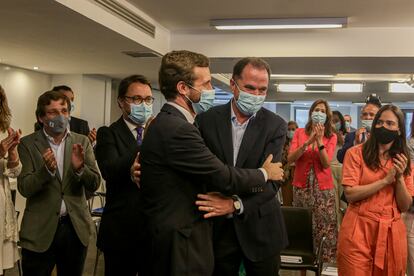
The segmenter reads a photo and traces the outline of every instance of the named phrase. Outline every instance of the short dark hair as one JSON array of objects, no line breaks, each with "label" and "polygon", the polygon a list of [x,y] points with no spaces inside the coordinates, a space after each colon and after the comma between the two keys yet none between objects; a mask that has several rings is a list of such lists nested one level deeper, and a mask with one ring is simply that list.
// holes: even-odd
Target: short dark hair
[{"label": "short dark hair", "polygon": [[72,89],[68,86],[64,85],[60,85],[58,86],[54,86],[52,90],[53,91],[61,92],[66,91],[72,91],[70,92],[74,93]]},{"label": "short dark hair", "polygon": [[146,85],[148,85],[152,90],[151,84],[147,78],[145,76],[141,75],[131,75],[121,80],[121,81],[118,88],[118,98],[123,98],[126,94],[130,85],[134,83],[140,83]]},{"label": "short dark hair", "polygon": [[247,57],[240,60],[235,64],[233,68],[233,72],[232,76],[233,80],[240,79],[244,68],[248,65],[250,65],[258,69],[264,69],[267,71],[269,79],[270,81],[271,71],[269,64],[264,60],[260,58],[254,57]]},{"label": "short dark hair", "polygon": [[159,72],[159,84],[161,93],[163,94],[166,100],[173,100],[178,96],[177,86],[178,82],[182,81],[188,84],[192,85],[195,79],[194,73],[193,71],[194,67],[209,67],[209,59],[204,55],[197,53],[189,51],[183,50],[178,51],[174,51],[170,52],[163,56]]},{"label": "short dark hair", "polygon": [[366,98],[365,103],[365,105],[371,104],[376,106],[380,109],[382,106],[381,100],[380,97],[375,94],[371,94]]},{"label": "short dark hair", "polygon": [[68,97],[66,97],[63,93],[56,91],[51,90],[53,91],[47,91],[40,95],[37,102],[37,107],[35,112],[36,118],[39,124],[42,125],[39,120],[39,118],[45,115],[45,107],[51,103],[51,101],[53,101],[64,100],[67,104],[68,109],[70,112],[71,106],[70,101]]}]

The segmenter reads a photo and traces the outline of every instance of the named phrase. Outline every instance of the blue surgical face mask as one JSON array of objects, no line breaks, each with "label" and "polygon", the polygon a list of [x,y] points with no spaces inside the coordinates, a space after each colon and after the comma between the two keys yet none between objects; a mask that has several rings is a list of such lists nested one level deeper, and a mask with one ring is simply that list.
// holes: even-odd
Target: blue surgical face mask
[{"label": "blue surgical face mask", "polygon": [[66,117],[62,115],[58,115],[47,121],[46,123],[50,130],[52,132],[55,134],[60,134],[64,133],[67,128],[69,123],[69,119]]},{"label": "blue surgical face mask", "polygon": [[372,127],[373,120],[361,120],[361,123],[362,127],[366,128],[367,131],[370,132]]},{"label": "blue surgical face mask", "polygon": [[337,122],[336,124],[335,122],[335,127],[336,131],[340,131],[341,129],[341,122]]},{"label": "blue surgical face mask", "polygon": [[293,139],[293,138],[295,131],[296,130],[288,130],[287,132],[287,136],[289,139]]},{"label": "blue surgical face mask", "polygon": [[345,121],[345,126],[347,129],[351,127],[351,125],[349,121]]},{"label": "blue surgical face mask", "polygon": [[320,111],[313,111],[311,115],[312,122],[315,124],[319,124],[317,123],[324,124],[326,121],[326,114]]},{"label": "blue surgical face mask", "polygon": [[139,125],[144,125],[151,116],[152,116],[153,112],[152,108],[152,104],[149,105],[144,102],[142,102],[142,103],[138,105],[130,103],[131,112],[128,116],[130,120]]},{"label": "blue surgical face mask", "polygon": [[240,89],[236,82],[234,81],[235,84],[239,91],[239,96],[235,103],[240,112],[247,116],[250,116],[254,114],[258,111],[260,110],[264,103],[266,95],[254,95],[246,92]]},{"label": "blue surgical face mask", "polygon": [[192,104],[194,110],[196,114],[199,114],[204,112],[208,110],[212,107],[214,106],[215,93],[215,89],[209,89],[211,90],[204,89],[200,91],[191,86],[191,88],[192,88],[200,93],[200,98],[199,102],[195,102],[191,101],[187,96],[187,98]]}]

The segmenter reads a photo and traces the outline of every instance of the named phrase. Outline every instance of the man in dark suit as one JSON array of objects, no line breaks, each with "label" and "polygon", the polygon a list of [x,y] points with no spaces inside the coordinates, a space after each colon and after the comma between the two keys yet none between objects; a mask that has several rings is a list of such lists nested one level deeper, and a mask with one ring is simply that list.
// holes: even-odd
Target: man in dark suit
[{"label": "man in dark suit", "polygon": [[[90,129],[87,121],[73,116],[71,116],[70,119],[70,130],[79,134],[81,134],[87,136],[92,144],[93,145],[95,144],[96,136],[96,130],[94,127],[91,131]],[[69,87],[65,85],[61,85],[53,87],[52,91],[57,91],[62,93],[69,98],[69,99],[71,103],[71,110],[72,114],[75,108],[74,99],[75,99],[73,90]]]},{"label": "man in dark suit", "polygon": [[[230,84],[234,97],[228,104],[214,107],[208,111],[197,116],[196,121],[203,139],[210,150],[222,161],[226,164],[242,168],[256,168],[260,166],[267,155],[273,154],[275,160],[280,162],[287,129],[287,124],[281,117],[267,110],[262,107],[268,88],[270,76],[270,67],[264,60],[257,58],[243,58],[235,64]],[[208,212],[206,217],[221,216],[214,220],[214,235],[213,241],[215,261],[214,275],[232,275],[237,276],[242,260],[248,275],[271,276],[277,275],[280,263],[280,252],[287,244],[287,237],[279,202],[276,197],[279,187],[278,183],[272,181],[272,185],[266,185],[263,192],[244,196],[224,197],[216,193],[204,195],[200,195],[200,199],[197,203],[203,211],[205,206],[212,206],[219,210],[220,203],[230,207],[230,215],[223,213]]]},{"label": "man in dark suit", "polygon": [[267,180],[280,180],[283,173],[280,164],[272,163],[270,154],[260,169],[239,169],[224,165],[206,146],[198,130],[193,124],[195,114],[194,109],[201,110],[195,106],[207,103],[203,94],[211,93],[212,87],[208,59],[203,55],[187,51],[174,51],[164,55],[159,73],[160,90],[168,101],[148,128],[141,150],[140,158],[142,169],[142,177],[141,181],[143,206],[147,221],[148,233],[150,245],[147,251],[149,259],[146,263],[149,269],[150,275],[212,275],[214,263],[210,222],[204,219],[194,204],[197,194],[206,192],[206,184],[227,195],[261,193],[265,188]]},{"label": "man in dark suit", "polygon": [[138,273],[142,276],[143,245],[143,228],[139,205],[141,198],[141,193],[138,186],[131,178],[130,171],[141,145],[145,129],[145,124],[152,114],[152,106],[153,100],[150,83],[144,76],[134,75],[121,80],[118,91],[118,104],[122,111],[122,116],[115,122],[108,127],[101,127],[98,131],[95,153],[103,177],[106,181],[106,202],[98,236],[98,247],[104,252],[105,266],[105,275],[113,275],[134,276]]},{"label": "man in dark suit", "polygon": [[42,129],[22,138],[18,148],[22,166],[22,171],[17,180],[18,190],[27,199],[20,232],[20,240],[22,248],[22,258],[23,274],[28,275],[50,275],[56,263],[58,275],[81,276],[88,244],[94,229],[85,196],[86,191],[93,192],[99,187],[100,179],[92,148],[89,141],[85,136],[70,132],[67,128],[70,109],[70,103],[67,97],[58,92],[48,91],[41,95],[38,100],[36,113]]},{"label": "man in dark suit", "polygon": [[371,129],[373,120],[376,114],[381,107],[381,99],[374,94],[372,94],[366,98],[365,104],[362,108],[360,117],[362,126],[357,130],[353,132],[348,133],[345,138],[344,144],[341,149],[338,150],[337,155],[337,160],[342,164],[346,153],[348,149],[354,146],[365,142],[369,137],[369,133]]}]

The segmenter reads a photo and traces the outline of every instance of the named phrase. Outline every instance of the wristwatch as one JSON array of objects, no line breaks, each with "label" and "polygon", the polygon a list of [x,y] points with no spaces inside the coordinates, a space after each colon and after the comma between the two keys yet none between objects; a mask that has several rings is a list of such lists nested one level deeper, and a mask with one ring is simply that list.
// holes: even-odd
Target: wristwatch
[{"label": "wristwatch", "polygon": [[236,196],[232,196],[233,202],[233,206],[235,209],[235,213],[238,214],[240,213],[241,209],[241,204],[239,198]]},{"label": "wristwatch", "polygon": [[318,147],[319,151],[321,151],[322,150],[326,148],[324,147],[326,146],[322,145]]}]

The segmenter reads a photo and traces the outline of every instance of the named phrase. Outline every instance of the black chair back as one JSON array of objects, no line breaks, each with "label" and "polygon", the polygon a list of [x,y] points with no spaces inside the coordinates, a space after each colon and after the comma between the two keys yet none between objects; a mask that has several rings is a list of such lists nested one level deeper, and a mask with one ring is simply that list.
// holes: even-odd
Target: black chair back
[{"label": "black chair back", "polygon": [[289,245],[284,251],[288,251],[307,252],[312,253],[313,251],[312,219],[312,213],[311,209],[298,207],[283,206],[282,210],[288,235]]}]

